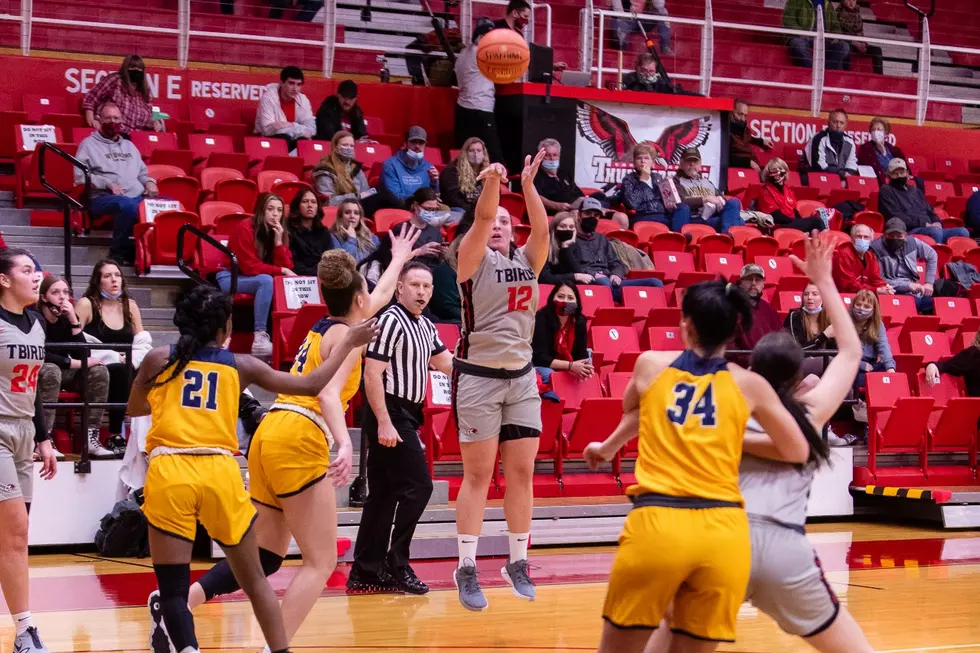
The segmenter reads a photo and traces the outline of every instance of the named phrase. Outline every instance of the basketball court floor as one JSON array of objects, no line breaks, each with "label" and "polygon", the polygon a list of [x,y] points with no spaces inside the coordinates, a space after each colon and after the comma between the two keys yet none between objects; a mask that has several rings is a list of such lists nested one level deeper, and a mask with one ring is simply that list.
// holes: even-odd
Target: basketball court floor
[{"label": "basketball court floor", "polygon": [[[455,561],[424,561],[415,566],[419,576],[434,588],[425,598],[399,595],[345,596],[343,589],[347,568],[343,563],[292,644],[293,651],[342,653],[431,651],[442,653],[504,652],[511,653],[595,651],[601,627],[600,615],[614,547],[532,549],[533,576],[538,584],[538,600],[532,604],[514,598],[499,576],[500,559],[481,559],[480,572],[491,605],[485,613],[469,613],[459,606],[450,576]],[[849,522],[811,525],[809,532],[831,584],[863,627],[878,653],[932,652],[980,653],[980,536],[975,532],[943,532],[924,528]],[[31,586],[35,622],[51,651],[146,651],[148,647],[147,594],[155,587],[149,559],[104,560],[93,554],[32,555]],[[195,614],[201,650],[256,653],[264,643],[245,597],[240,593],[199,609]],[[747,653],[793,653],[813,650],[801,641],[782,634],[769,618],[746,605],[740,612],[737,643],[720,647],[721,651]],[[0,652],[12,651],[13,632],[4,605],[0,601]],[[273,587],[281,591],[292,577],[294,560],[273,577]],[[199,574],[210,565],[203,562],[194,564]]]}]

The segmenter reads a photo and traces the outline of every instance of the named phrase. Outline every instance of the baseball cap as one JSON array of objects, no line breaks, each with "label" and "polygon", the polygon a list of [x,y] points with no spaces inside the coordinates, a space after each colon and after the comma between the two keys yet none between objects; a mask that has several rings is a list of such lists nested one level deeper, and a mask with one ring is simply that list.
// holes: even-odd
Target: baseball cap
[{"label": "baseball cap", "polygon": [[601,204],[597,199],[590,197],[585,197],[581,203],[580,208],[580,212],[589,211],[597,211],[602,212],[603,208]]},{"label": "baseball cap", "polygon": [[747,264],[742,269],[740,273],[740,279],[744,279],[751,276],[758,276],[765,280],[765,272],[763,268],[756,264]]},{"label": "baseball cap", "polygon": [[342,81],[338,86],[337,92],[342,97],[348,99],[353,99],[357,97],[358,92],[358,88],[355,82],[352,80],[347,79]]},{"label": "baseball cap", "polygon": [[472,40],[475,41],[477,40],[494,29],[494,24],[493,20],[487,17],[480,17],[478,20],[472,34]]},{"label": "baseball cap", "polygon": [[413,126],[408,130],[406,138],[407,141],[420,141],[427,142],[427,133],[425,129],[417,125]]},{"label": "baseball cap", "polygon": [[907,233],[907,228],[904,222],[898,218],[893,218],[886,221],[884,232],[885,234],[892,233]]},{"label": "baseball cap", "polygon": [[682,161],[689,160],[696,160],[701,161],[701,156],[699,151],[697,147],[692,147],[684,150],[682,157]]},{"label": "baseball cap", "polygon": [[887,172],[890,173],[896,170],[901,169],[908,170],[907,164],[904,159],[898,158],[894,158],[889,161],[887,168]]}]

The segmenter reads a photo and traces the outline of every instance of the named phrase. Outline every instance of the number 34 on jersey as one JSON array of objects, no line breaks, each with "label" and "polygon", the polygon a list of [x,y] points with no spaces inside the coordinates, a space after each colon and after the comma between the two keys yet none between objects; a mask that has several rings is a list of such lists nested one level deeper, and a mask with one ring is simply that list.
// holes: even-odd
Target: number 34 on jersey
[{"label": "number 34 on jersey", "polygon": [[[673,386],[673,403],[667,408],[667,416],[673,422],[682,426],[714,427],[716,423],[716,405],[714,399],[713,385],[709,383],[700,397],[695,396],[699,387],[693,384],[680,382]],[[699,421],[696,423],[689,423],[689,419]]]}]

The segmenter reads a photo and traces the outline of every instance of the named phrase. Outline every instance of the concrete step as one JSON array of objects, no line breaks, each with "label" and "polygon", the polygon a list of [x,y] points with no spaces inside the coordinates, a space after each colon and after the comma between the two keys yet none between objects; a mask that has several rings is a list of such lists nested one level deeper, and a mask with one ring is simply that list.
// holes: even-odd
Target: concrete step
[{"label": "concrete step", "polygon": [[29,226],[30,209],[0,208],[0,223],[5,234],[9,226]]},{"label": "concrete step", "polygon": [[[64,263],[64,244],[30,244],[19,239],[7,243],[13,245],[22,245],[31,252],[45,270],[52,266]],[[109,248],[90,245],[76,246],[71,247],[72,265],[88,265],[91,273],[91,266],[108,257]]]}]

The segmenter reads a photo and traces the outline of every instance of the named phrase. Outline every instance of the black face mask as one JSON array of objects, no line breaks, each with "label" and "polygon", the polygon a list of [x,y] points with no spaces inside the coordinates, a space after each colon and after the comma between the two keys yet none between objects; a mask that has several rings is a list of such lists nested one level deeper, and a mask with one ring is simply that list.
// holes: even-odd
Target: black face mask
[{"label": "black face mask", "polygon": [[583,233],[591,234],[596,230],[598,223],[598,218],[593,216],[589,216],[585,217],[582,217],[580,221],[580,226]]},{"label": "black face mask", "polygon": [[143,82],[144,76],[144,71],[140,70],[129,70],[128,73],[130,80],[133,84],[139,84]]},{"label": "black face mask", "polygon": [[739,134],[744,133],[745,128],[747,123],[744,121],[740,121],[732,120],[730,124],[730,130],[734,133]]},{"label": "black face mask", "polygon": [[890,185],[898,189],[904,189],[907,187],[908,179],[905,177],[901,177],[899,178],[894,178],[889,181]]},{"label": "black face mask", "polygon": [[569,241],[574,237],[574,231],[570,230],[555,230],[555,236],[556,240],[561,243]]},{"label": "black face mask", "polygon": [[41,302],[53,315],[58,316],[62,315],[62,310],[61,306],[52,303],[46,300],[41,300]]},{"label": "black face mask", "polygon": [[905,239],[885,239],[885,244],[888,249],[893,252],[897,252],[902,250],[905,245]]}]

